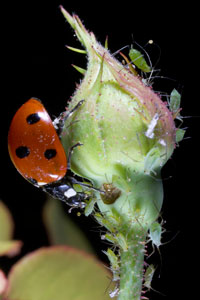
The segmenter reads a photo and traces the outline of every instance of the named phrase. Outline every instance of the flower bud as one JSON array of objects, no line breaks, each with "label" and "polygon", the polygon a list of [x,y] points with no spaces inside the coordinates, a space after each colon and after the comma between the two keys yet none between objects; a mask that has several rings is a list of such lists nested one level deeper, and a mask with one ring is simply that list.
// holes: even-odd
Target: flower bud
[{"label": "flower bud", "polygon": [[[175,147],[176,130],[172,114],[158,95],[137,76],[131,72],[112,56],[109,51],[97,42],[94,34],[87,31],[77,15],[70,16],[62,7],[61,9],[65,17],[75,31],[78,38],[87,51],[88,65],[82,81],[75,92],[69,105],[69,109],[73,108],[80,100],[84,100],[83,104],[66,122],[62,137],[62,142],[66,150],[78,142],[84,145],[74,150],[71,163],[72,171],[82,177],[89,179],[95,187],[104,190],[104,197],[98,197],[98,205],[102,213],[113,215],[114,211],[121,215],[128,221],[137,219],[143,227],[148,227],[158,216],[162,205],[163,195],[162,182],[160,178],[160,170],[170,157]],[[105,191],[109,186],[109,196]]]}]

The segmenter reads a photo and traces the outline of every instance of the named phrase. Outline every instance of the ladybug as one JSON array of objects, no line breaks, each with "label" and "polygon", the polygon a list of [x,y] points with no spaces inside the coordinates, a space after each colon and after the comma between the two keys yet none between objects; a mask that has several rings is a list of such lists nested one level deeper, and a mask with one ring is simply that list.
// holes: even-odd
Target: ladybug
[{"label": "ladybug", "polygon": [[35,186],[40,188],[52,196],[61,200],[74,207],[85,207],[85,201],[89,196],[83,192],[76,192],[73,187],[73,184],[78,184],[95,189],[92,186],[78,182],[75,178],[66,175],[68,169],[70,169],[70,165],[71,155],[74,148],[83,144],[78,143],[71,148],[67,159],[65,152],[60,140],[60,135],[64,126],[65,121],[82,104],[84,100],[82,100],[70,111],[66,111],[52,122],[50,117],[40,100],[35,98],[31,98],[18,109],[12,120],[8,135],[8,148],[11,160],[21,175]]}]

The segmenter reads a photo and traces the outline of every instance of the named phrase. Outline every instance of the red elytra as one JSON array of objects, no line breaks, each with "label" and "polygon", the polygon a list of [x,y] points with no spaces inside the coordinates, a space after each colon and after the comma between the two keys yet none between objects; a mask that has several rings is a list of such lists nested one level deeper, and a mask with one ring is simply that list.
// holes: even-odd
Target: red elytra
[{"label": "red elytra", "polygon": [[38,99],[32,98],[21,106],[14,116],[11,123],[8,135],[8,148],[11,159],[16,168],[25,179],[36,181],[38,185],[45,185],[59,180],[65,176],[67,169],[67,160],[65,152],[50,117],[41,102]]}]

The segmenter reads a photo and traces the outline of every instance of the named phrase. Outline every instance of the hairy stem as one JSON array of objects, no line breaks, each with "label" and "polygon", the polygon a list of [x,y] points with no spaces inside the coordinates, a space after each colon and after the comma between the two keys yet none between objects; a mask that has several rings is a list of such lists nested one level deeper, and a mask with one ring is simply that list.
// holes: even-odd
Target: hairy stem
[{"label": "hairy stem", "polygon": [[128,238],[128,243],[129,245],[128,250],[121,253],[120,284],[120,290],[118,300],[140,300],[141,298],[142,285],[143,275],[144,260],[145,244],[146,235],[143,230],[137,228],[131,231],[131,233]]}]

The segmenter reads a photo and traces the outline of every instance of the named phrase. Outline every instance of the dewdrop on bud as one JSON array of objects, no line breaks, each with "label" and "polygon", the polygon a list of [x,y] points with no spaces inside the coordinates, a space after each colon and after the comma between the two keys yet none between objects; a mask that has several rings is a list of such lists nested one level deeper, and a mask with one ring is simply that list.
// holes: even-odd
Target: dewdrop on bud
[{"label": "dewdrop on bud", "polygon": [[160,170],[170,157],[175,147],[176,130],[173,117],[166,105],[152,89],[144,84],[140,78],[132,73],[111,55],[109,51],[97,42],[94,34],[87,31],[77,15],[70,16],[61,6],[61,11],[74,30],[78,38],[86,50],[88,61],[87,70],[83,72],[84,76],[82,81],[76,90],[69,105],[69,109],[75,106],[80,100],[85,100],[81,106],[65,124],[66,128],[63,133],[62,142],[67,149],[79,142],[83,144],[79,149],[75,149],[72,158],[72,171],[82,177],[89,179],[95,187],[105,191],[103,196],[97,192],[98,204],[100,211],[108,216],[112,216],[112,222],[120,222],[115,215],[120,214],[124,219],[131,224],[137,219],[144,228],[148,228],[151,223],[158,217],[162,204],[163,196],[162,182],[160,178]]}]

